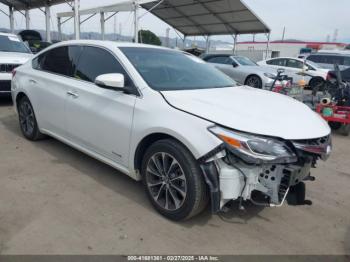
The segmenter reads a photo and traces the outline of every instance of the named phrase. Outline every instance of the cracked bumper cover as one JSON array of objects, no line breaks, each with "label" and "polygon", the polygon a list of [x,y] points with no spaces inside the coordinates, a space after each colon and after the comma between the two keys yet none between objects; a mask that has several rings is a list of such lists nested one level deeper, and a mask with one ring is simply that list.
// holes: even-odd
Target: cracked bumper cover
[{"label": "cracked bumper cover", "polygon": [[310,176],[310,169],[315,166],[316,160],[321,159],[325,160],[329,155],[331,148],[331,142],[330,138],[322,138],[322,144],[309,143],[311,141],[292,141],[298,156],[294,163],[288,163],[284,162],[278,163],[248,163],[244,159],[240,158],[230,150],[223,144],[213,150],[198,160],[209,188],[210,187],[212,212],[219,212],[228,201],[239,199],[248,200],[252,199],[252,192],[257,191],[268,197],[270,205],[279,205],[283,200],[289,188],[296,185],[306,179]]}]

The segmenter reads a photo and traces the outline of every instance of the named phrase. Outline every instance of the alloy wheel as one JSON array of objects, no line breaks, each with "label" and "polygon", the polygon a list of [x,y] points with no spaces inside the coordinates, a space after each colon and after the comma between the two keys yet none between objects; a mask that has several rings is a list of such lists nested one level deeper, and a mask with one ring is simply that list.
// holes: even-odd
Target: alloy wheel
[{"label": "alloy wheel", "polygon": [[252,76],[251,78],[250,76],[246,83],[246,85],[256,88],[260,88],[260,79],[257,77]]},{"label": "alloy wheel", "polygon": [[31,106],[27,101],[23,101],[19,106],[19,116],[20,124],[22,129],[25,134],[30,136],[33,133],[35,125],[35,119],[33,110]]},{"label": "alloy wheel", "polygon": [[148,189],[155,202],[162,208],[169,211],[173,211],[178,210],[182,206],[185,201],[187,193],[187,186],[186,177],[184,172],[178,161],[171,155],[167,153],[163,152],[158,152],[151,156],[147,164],[146,175],[146,181]]}]

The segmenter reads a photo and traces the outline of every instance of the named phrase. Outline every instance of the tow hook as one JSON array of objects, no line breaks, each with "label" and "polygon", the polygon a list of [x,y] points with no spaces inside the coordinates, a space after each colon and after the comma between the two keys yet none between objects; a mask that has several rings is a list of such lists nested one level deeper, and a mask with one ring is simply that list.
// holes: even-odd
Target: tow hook
[{"label": "tow hook", "polygon": [[281,202],[279,203],[281,204],[274,204],[270,203],[270,207],[281,207],[284,203],[289,192],[289,188],[288,187]]}]

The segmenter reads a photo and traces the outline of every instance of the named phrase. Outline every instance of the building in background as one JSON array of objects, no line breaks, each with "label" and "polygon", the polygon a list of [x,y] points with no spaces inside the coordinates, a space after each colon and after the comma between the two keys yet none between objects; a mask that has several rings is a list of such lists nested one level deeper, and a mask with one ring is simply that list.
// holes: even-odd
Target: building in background
[{"label": "building in background", "polygon": [[[255,61],[259,61],[267,58],[282,57],[297,57],[301,54],[306,53],[316,52],[320,50],[343,50],[348,45],[343,43],[327,42],[310,42],[298,41],[273,41],[269,43],[267,42],[238,42],[236,48],[236,54],[246,56]],[[229,53],[233,51],[233,45],[228,44],[226,45],[218,45],[211,48],[210,53]]]}]

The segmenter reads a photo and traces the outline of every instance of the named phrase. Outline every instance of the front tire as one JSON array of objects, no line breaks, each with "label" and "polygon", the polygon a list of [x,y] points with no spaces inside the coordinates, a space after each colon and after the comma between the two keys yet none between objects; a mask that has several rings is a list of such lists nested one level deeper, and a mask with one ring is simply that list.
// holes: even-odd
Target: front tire
[{"label": "front tire", "polygon": [[307,87],[315,93],[317,93],[317,91],[324,91],[324,83],[325,83],[324,79],[323,79],[319,77],[314,77],[316,78],[312,78],[309,83],[309,87]]},{"label": "front tire", "polygon": [[150,201],[157,211],[167,218],[178,221],[187,219],[200,213],[206,206],[208,202],[208,196],[207,189],[201,169],[191,153],[180,143],[172,139],[165,139],[156,142],[149,147],[143,158],[141,171],[145,188]]},{"label": "front tire", "polygon": [[23,96],[18,102],[17,108],[18,110],[18,114],[20,126],[22,133],[27,139],[34,141],[44,138],[44,136],[39,130],[34,111],[29,99],[25,96]]},{"label": "front tire", "polygon": [[250,86],[255,88],[262,89],[262,81],[260,77],[256,75],[251,75],[253,76],[250,76],[246,79],[245,84],[246,85]]}]

